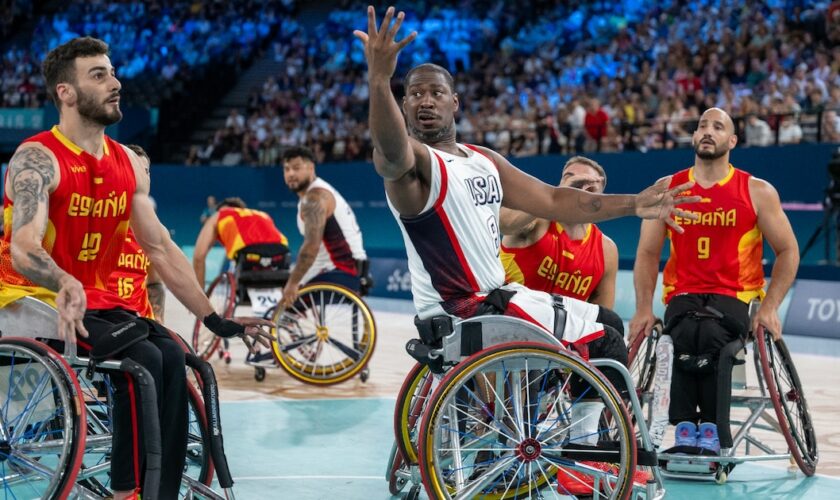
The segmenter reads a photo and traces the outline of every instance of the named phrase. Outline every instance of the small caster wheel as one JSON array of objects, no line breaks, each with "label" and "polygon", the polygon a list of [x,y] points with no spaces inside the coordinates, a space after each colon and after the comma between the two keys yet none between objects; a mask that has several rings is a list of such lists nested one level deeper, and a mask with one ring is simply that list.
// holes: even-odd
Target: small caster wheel
[{"label": "small caster wheel", "polygon": [[724,467],[715,472],[715,481],[718,485],[722,485],[726,483],[728,476],[728,474]]},{"label": "small caster wheel", "polygon": [[414,484],[406,495],[405,494],[404,500],[418,500],[419,498],[421,485],[417,484]]},{"label": "small caster wheel", "polygon": [[225,364],[229,365],[231,362],[231,355],[229,351],[226,351],[224,354],[224,358]]},{"label": "small caster wheel", "polygon": [[369,379],[370,373],[370,372],[369,368],[365,367],[365,368],[361,370],[360,375],[361,382],[364,383]]},{"label": "small caster wheel", "polygon": [[256,381],[261,382],[265,379],[266,375],[266,370],[262,367],[255,367],[255,370],[254,377]]}]

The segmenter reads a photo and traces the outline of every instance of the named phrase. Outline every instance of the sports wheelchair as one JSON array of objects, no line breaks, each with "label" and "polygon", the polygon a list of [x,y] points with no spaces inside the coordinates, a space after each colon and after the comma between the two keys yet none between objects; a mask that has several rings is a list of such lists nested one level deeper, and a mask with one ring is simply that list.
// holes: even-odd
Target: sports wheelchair
[{"label": "sports wheelchair", "polygon": [[[89,358],[77,356],[75,344],[63,343],[63,356],[48,344],[57,345],[58,317],[54,307],[32,297],[24,297],[0,310],[0,459],[0,472],[3,490],[12,497],[64,499],[68,497],[94,499],[109,498],[113,389],[109,377],[121,372],[133,377],[137,385],[144,416],[145,473],[144,492],[157,491],[160,474],[161,436],[158,424],[156,394],[148,372],[132,360],[92,362]],[[188,371],[189,421],[186,459],[179,498],[233,499],[232,480],[223,449],[217,388],[212,368],[194,354],[178,335],[169,333],[185,349]],[[223,494],[210,488],[215,470]],[[144,493],[144,498],[157,498],[154,494]]]},{"label": "sports wheelchair", "polygon": [[[559,481],[560,475],[569,475],[586,488],[585,497],[660,499],[665,493],[653,446],[641,417],[637,435],[630,415],[641,416],[642,409],[634,390],[628,391],[630,414],[619,393],[597,368],[611,367],[618,371],[632,390],[632,380],[625,366],[611,359],[585,360],[563,347],[554,336],[524,320],[507,316],[487,315],[461,320],[445,317],[432,319],[431,335],[421,333],[421,340],[411,340],[405,348],[419,362],[409,371],[397,398],[394,419],[395,440],[386,472],[390,492],[397,496],[409,483],[413,484],[404,499],[418,499],[422,482],[430,498],[541,498],[571,494]],[[591,401],[603,404],[595,431],[581,434],[578,409]],[[653,478],[645,484],[636,484],[633,479],[637,464],[649,467]],[[573,396],[570,387],[578,380],[587,388]]]},{"label": "sports wheelchair", "polygon": [[[363,383],[369,378],[368,363],[374,350],[376,339],[376,326],[372,312],[362,298],[372,286],[368,261],[357,261],[357,269],[361,278],[361,294],[331,283],[310,283],[300,288],[298,300],[288,308],[278,306],[289,272],[285,252],[283,261],[276,260],[277,250],[267,251],[246,246],[238,254],[232,271],[223,272],[209,286],[206,292],[218,315],[229,319],[234,317],[238,307],[250,303],[254,315],[263,315],[274,323],[271,352],[248,356],[246,363],[255,366],[255,380],[264,381],[267,368],[281,367],[296,380],[317,385],[328,385],[342,382],[358,374]],[[221,340],[204,326],[201,319],[197,317],[193,333],[193,347],[203,359],[209,359],[219,347]]]},{"label": "sports wheelchair", "polygon": [[[721,447],[720,455],[691,455],[661,452],[659,456],[664,476],[687,479],[712,479],[719,484],[724,484],[737,464],[749,462],[787,460],[796,465],[807,476],[814,475],[819,457],[815,432],[801,383],[788,348],[782,339],[774,341],[771,333],[761,328],[755,332],[749,332],[747,338],[733,341],[721,350],[718,362],[718,389],[719,399],[718,421],[729,423],[717,425]],[[667,422],[668,398],[663,398],[659,391],[669,390],[670,381],[657,380],[657,375],[670,373],[670,367],[662,365],[673,359],[672,348],[670,354],[661,342],[662,332],[661,323],[652,336],[637,336],[630,350],[629,363],[642,401],[650,405],[646,411],[648,427],[654,436],[661,435]],[[747,379],[747,348],[752,344],[752,361],[755,371],[755,381]],[[759,302],[753,299],[749,307],[750,323],[758,310]],[[738,454],[743,444],[743,455]]]}]

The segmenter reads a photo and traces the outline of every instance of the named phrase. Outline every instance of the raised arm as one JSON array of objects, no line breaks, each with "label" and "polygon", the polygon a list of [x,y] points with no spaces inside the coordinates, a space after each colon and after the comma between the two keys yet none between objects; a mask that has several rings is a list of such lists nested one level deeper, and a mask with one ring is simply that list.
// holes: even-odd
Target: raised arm
[{"label": "raised arm", "polygon": [[400,213],[410,215],[418,214],[427,201],[429,190],[428,181],[430,174],[430,157],[427,149],[420,143],[408,135],[404,118],[391,89],[391,79],[395,71],[399,52],[417,36],[415,31],[396,43],[395,38],[404,18],[404,13],[399,11],[394,22],[394,8],[390,6],[385,15],[381,27],[377,29],[374,7],[369,6],[367,11],[368,33],[356,29],[353,35],[363,42],[368,68],[368,79],[370,99],[369,108],[369,122],[371,137],[374,148],[373,159],[376,170],[385,181],[385,187],[392,202]]},{"label": "raised arm", "polygon": [[205,282],[205,272],[206,258],[218,236],[218,232],[217,228],[218,224],[219,213],[216,212],[210,216],[206,218],[203,226],[198,236],[194,247],[193,256],[193,268],[199,284],[203,289]]},{"label": "raised arm", "polygon": [[322,189],[312,189],[307,192],[302,201],[301,208],[301,214],[304,224],[304,240],[300,249],[293,269],[283,291],[283,302],[290,306],[297,298],[300,282],[312,266],[317,256],[323,237],[327,219],[332,215],[335,209],[335,198],[329,191]]},{"label": "raised arm", "polygon": [[797,272],[800,258],[797,242],[789,221],[781,206],[778,193],[774,187],[764,180],[754,178],[750,179],[750,193],[757,212],[759,228],[775,254],[775,260],[772,268],[770,285],[753,321],[753,332],[760,325],[770,331],[776,340],[782,337],[782,326],[778,313],[778,308],[794,280]]},{"label": "raised arm", "polygon": [[631,343],[639,334],[648,335],[653,327],[655,320],[653,312],[653,297],[658,277],[660,258],[666,234],[665,224],[658,220],[646,220],[642,222],[633,274],[635,293],[636,311],[630,322],[629,338]]},{"label": "raised arm", "polygon": [[531,232],[536,226],[537,217],[525,212],[502,207],[499,214],[499,228],[501,233],[506,236],[511,235],[526,234]]},{"label": "raised arm", "polygon": [[34,283],[57,293],[56,301],[59,317],[58,333],[61,338],[75,343],[75,331],[87,338],[87,332],[82,323],[86,307],[86,298],[83,286],[78,280],[60,268],[42,245],[49,215],[49,197],[59,184],[59,173],[55,156],[46,148],[38,144],[23,144],[9,162],[6,194],[14,203],[11,229],[12,233],[10,250],[13,269]]}]

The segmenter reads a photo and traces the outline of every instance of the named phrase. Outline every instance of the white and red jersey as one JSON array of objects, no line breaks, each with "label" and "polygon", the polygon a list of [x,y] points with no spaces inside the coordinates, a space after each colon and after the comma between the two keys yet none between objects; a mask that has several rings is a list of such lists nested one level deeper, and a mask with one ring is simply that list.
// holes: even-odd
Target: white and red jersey
[{"label": "white and red jersey", "polygon": [[[329,191],[335,198],[335,208],[333,214],[327,218],[323,236],[316,258],[313,264],[303,277],[301,282],[306,283],[319,274],[337,269],[355,276],[357,273],[356,260],[363,260],[367,259],[363,244],[361,232],[354,214],[351,208],[344,198],[329,183],[317,177],[309,186],[307,191],[314,189],[323,189]],[[305,235],[305,228],[301,213],[302,197],[298,204],[297,226],[301,234]]]},{"label": "white and red jersey", "polygon": [[[499,257],[500,243],[498,220],[503,194],[498,168],[490,158],[473,146],[458,144],[459,149],[467,156],[453,155],[427,146],[431,159],[431,182],[429,199],[419,215],[407,217],[399,214],[389,199],[388,203],[401,229],[406,247],[414,302],[418,315],[422,319],[445,314],[461,318],[472,317],[488,293],[502,287],[516,291],[508,307],[507,313],[527,320],[554,333],[554,299],[548,293],[530,290],[517,284],[505,284],[505,272]],[[597,338],[603,334],[603,326],[595,322],[599,307],[571,299],[563,299],[568,315],[563,341],[572,343]]]}]

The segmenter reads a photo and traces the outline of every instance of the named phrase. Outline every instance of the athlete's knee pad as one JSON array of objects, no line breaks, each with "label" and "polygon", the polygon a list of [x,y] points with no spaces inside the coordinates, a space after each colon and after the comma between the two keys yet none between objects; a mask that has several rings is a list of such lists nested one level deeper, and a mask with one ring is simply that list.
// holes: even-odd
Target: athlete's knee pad
[{"label": "athlete's knee pad", "polygon": [[601,306],[596,321],[604,325],[609,326],[616,330],[621,335],[622,339],[625,333],[623,320],[611,309]]}]

